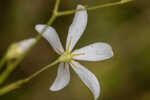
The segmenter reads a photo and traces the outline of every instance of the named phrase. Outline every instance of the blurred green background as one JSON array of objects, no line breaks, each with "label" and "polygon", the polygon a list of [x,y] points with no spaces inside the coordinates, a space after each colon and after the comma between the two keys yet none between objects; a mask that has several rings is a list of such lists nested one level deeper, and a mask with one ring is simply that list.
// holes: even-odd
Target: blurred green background
[{"label": "blurred green background", "polygon": [[[88,25],[86,30],[84,34],[81,38],[76,47],[79,48],[88,44],[93,43],[98,41],[105,42],[109,43],[113,48],[114,54],[113,58],[105,61],[99,62],[80,62],[85,66],[93,72],[98,78],[101,84],[101,96],[98,100],[150,100],[150,38],[150,11],[149,0],[136,0],[130,3],[114,7],[110,7],[88,12],[89,16]],[[55,0],[0,0],[0,56],[2,57],[5,52],[10,44],[33,36],[37,35],[37,32],[33,29],[36,24],[45,24],[51,15]],[[71,79],[70,83],[67,87],[62,90],[58,92],[53,92],[49,91],[49,88],[56,76],[57,66],[55,66],[44,72],[34,79],[29,83],[20,88],[1,97],[0,96],[0,100],[93,100],[92,95],[86,86],[82,83],[77,75],[71,69]],[[30,75],[39,69],[43,66],[48,64],[57,58],[58,56],[52,49],[46,40],[42,39],[34,48],[12,74],[8,80],[5,84],[7,84],[19,79],[26,77]],[[60,10],[63,11],[63,10],[74,9],[78,3],[85,5],[92,6],[111,2],[115,2],[117,0],[61,0]],[[68,29],[73,19],[73,14],[68,16],[60,17],[56,20],[52,26],[56,29],[64,45],[67,34]]]}]

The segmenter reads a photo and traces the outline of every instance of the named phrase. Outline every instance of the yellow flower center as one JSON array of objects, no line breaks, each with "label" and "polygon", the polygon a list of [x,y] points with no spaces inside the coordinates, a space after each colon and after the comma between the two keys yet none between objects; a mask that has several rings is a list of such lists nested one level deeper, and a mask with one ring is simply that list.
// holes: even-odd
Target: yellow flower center
[{"label": "yellow flower center", "polygon": [[69,50],[71,46],[72,36],[71,39],[69,41],[68,46],[65,52],[63,54],[58,48],[58,50],[60,53],[61,54],[62,54],[59,58],[59,60],[58,58],[59,62],[71,62],[72,58],[75,56],[83,55],[83,53],[77,54],[71,54],[73,53],[69,51],[71,50]]},{"label": "yellow flower center", "polygon": [[72,52],[66,51],[59,57],[59,61],[62,62],[70,62],[72,59],[73,55],[70,53]]}]

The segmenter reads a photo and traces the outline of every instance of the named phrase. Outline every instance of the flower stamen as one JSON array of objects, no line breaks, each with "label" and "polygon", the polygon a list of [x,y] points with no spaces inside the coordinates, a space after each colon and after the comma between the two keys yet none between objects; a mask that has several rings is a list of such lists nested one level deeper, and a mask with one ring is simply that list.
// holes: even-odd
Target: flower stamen
[{"label": "flower stamen", "polygon": [[68,45],[66,49],[66,51],[70,51],[69,50],[71,46],[72,38],[71,36],[68,44]]},{"label": "flower stamen", "polygon": [[72,56],[70,52],[66,51],[59,57],[59,61],[62,62],[70,62],[70,61],[72,58]]},{"label": "flower stamen", "polygon": [[70,63],[72,66],[78,69],[79,67],[75,65],[72,61],[71,59]]},{"label": "flower stamen", "polygon": [[84,53],[80,53],[76,54],[72,54],[73,57],[76,56],[84,55]]},{"label": "flower stamen", "polygon": [[63,54],[63,53],[60,49],[56,48],[56,50],[59,52],[57,53]]}]

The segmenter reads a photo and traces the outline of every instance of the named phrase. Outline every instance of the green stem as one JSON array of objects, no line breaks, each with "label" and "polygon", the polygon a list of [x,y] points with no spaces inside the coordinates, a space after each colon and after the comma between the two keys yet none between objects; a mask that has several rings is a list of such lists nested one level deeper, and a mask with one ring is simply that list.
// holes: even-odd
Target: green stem
[{"label": "green stem", "polygon": [[59,63],[59,60],[57,60],[51,63],[52,64],[47,65],[36,72],[34,73],[30,76],[24,79],[18,81],[10,84],[0,89],[0,96],[5,94],[13,90],[18,88],[22,85],[28,82],[32,79],[38,75],[42,72],[55,65]]},{"label": "green stem", "polygon": [[[92,11],[90,10],[95,10],[101,8],[110,7],[123,4],[133,1],[131,0],[120,0],[122,1],[110,3],[101,5],[98,5],[93,7],[89,7],[85,8],[87,10]],[[60,12],[59,11],[58,16],[63,16],[73,14],[77,11],[85,10],[83,9],[79,9],[77,10],[73,9],[75,10],[71,10]]]},{"label": "green stem", "polygon": [[29,81],[38,75],[42,72],[55,65],[59,63],[59,60],[57,60],[52,63],[48,65],[47,65],[38,71],[33,74],[27,78],[25,79]]},{"label": "green stem", "polygon": [[12,71],[13,71],[14,67],[13,66],[15,65],[12,64],[8,66],[7,66],[5,70],[4,70],[0,76],[0,85],[3,84],[3,83],[7,78]]},{"label": "green stem", "polygon": [[0,85],[3,84],[8,77],[11,73],[12,72],[16,69],[17,65],[21,62],[24,57],[25,56],[21,56],[18,60],[11,64],[11,63],[7,65],[6,69],[1,73],[0,78]]},{"label": "green stem", "polygon": [[26,83],[26,80],[20,80],[16,82],[4,87],[0,89],[0,96],[1,96],[15,89],[19,88],[22,84]]},{"label": "green stem", "polygon": [[57,14],[59,8],[60,2],[60,0],[56,0],[56,2],[53,12],[55,14]]},{"label": "green stem", "polygon": [[[57,0],[55,4],[55,6],[53,12],[52,17],[48,20],[47,25],[43,30],[41,33],[41,34],[40,34],[36,36],[36,41],[33,45],[33,46],[41,39],[42,35],[40,35],[43,34],[45,32],[49,25],[50,26],[51,26],[53,22],[54,22],[57,17],[59,7],[60,1],[61,0]],[[31,48],[32,48],[32,47],[31,46]]]},{"label": "green stem", "polygon": [[0,71],[4,65],[6,61],[6,56],[4,56],[0,61]]}]

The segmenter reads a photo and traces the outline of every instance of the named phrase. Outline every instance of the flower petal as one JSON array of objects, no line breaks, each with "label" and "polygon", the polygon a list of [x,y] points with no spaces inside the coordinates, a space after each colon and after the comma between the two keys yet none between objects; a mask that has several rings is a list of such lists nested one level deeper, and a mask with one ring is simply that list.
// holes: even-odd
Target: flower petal
[{"label": "flower petal", "polygon": [[18,43],[18,52],[20,53],[24,52],[30,48],[31,46],[36,40],[35,38],[31,38],[29,39],[23,40]]},{"label": "flower petal", "polygon": [[70,79],[69,65],[66,63],[64,68],[64,63],[60,63],[59,66],[57,74],[57,76],[54,82],[50,88],[51,91],[58,91],[62,89],[69,83]]},{"label": "flower petal", "polygon": [[111,46],[109,44],[103,43],[97,42],[99,43],[94,43],[90,45],[84,47],[74,51],[72,54],[78,54],[78,56],[74,56],[73,59],[79,60],[92,61],[99,61],[107,59],[112,57],[113,56],[113,52]]},{"label": "flower petal", "polygon": [[92,72],[91,72],[83,66],[77,62],[76,61],[72,61],[71,64],[71,66],[73,69],[81,79],[88,88],[90,89],[94,96],[95,100],[98,99],[98,98],[100,94],[100,86],[98,80]]},{"label": "flower petal", "polygon": [[[81,10],[83,11],[77,11],[74,18],[73,22],[70,27],[69,30],[67,39],[66,44],[66,50],[68,47],[70,52],[74,47],[77,42],[80,38],[84,31],[87,25],[87,19],[88,15],[86,10]],[[79,5],[78,4],[77,9],[85,8],[81,5]]]},{"label": "flower petal", "polygon": [[[41,24],[35,26],[36,31],[40,33],[41,35],[41,32],[45,29],[45,31],[42,35],[47,41],[48,39],[48,41],[52,46],[55,51],[59,54],[63,53],[64,51],[64,50],[61,43],[58,35],[54,28],[52,28],[52,27]],[[46,30],[45,28],[46,26],[47,28]]]}]

